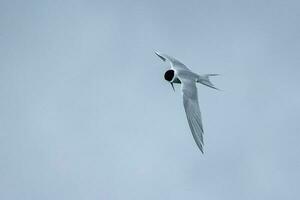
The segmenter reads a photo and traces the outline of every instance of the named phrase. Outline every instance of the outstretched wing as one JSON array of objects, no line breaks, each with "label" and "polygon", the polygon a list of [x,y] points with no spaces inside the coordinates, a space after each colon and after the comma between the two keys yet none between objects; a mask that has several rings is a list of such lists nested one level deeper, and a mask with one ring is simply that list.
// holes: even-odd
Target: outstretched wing
[{"label": "outstretched wing", "polygon": [[170,62],[171,66],[171,68],[175,69],[176,70],[186,70],[190,71],[191,70],[182,63],[176,59],[172,57],[165,54],[159,53],[160,52],[156,52],[154,53],[164,61],[166,61],[166,60]]},{"label": "outstretched wing", "polygon": [[203,128],[201,118],[201,114],[198,102],[198,98],[196,84],[195,82],[191,80],[181,79],[182,86],[183,102],[188,122],[190,128],[195,141],[201,152],[203,153],[203,144],[204,146],[203,137]]}]

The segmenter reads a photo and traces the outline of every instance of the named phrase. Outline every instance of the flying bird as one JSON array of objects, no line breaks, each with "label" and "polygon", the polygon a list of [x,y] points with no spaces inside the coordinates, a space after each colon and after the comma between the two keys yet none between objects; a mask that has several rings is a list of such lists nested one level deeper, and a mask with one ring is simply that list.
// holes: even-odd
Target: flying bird
[{"label": "flying bird", "polygon": [[174,83],[181,84],[181,89],[183,97],[183,103],[188,123],[194,139],[201,152],[203,153],[203,147],[204,143],[203,138],[203,127],[201,118],[201,114],[198,102],[198,99],[196,83],[200,83],[214,89],[218,89],[210,81],[209,77],[219,75],[217,74],[209,74],[199,75],[191,71],[191,70],[178,60],[168,55],[157,52],[154,53],[161,59],[170,63],[170,69],[165,72],[164,76],[165,80],[170,83],[175,92]]}]

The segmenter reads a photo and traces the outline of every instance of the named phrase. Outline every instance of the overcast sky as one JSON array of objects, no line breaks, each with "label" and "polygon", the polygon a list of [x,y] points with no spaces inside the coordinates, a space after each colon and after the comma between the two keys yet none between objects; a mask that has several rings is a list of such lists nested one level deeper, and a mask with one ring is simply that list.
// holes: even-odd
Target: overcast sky
[{"label": "overcast sky", "polygon": [[[236,200],[267,200],[300,199],[300,96],[299,92],[300,82],[300,1],[263,0],[243,1],[232,0],[154,1],[138,0],[134,1],[68,0],[29,1],[0,0],[0,199],[5,200],[122,200],[163,200],[167,199]],[[221,92],[198,84],[199,102],[202,113],[205,135],[205,155],[201,154],[191,135],[185,115],[179,85],[175,93],[162,76],[169,67],[154,54],[155,50],[174,56],[198,73],[218,73],[222,75],[212,80]]]}]

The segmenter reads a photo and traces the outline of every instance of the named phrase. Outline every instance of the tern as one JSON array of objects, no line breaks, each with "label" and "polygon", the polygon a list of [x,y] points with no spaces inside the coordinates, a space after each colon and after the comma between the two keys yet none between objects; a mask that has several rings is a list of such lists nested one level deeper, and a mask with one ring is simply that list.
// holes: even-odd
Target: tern
[{"label": "tern", "polygon": [[183,97],[183,103],[188,123],[194,139],[201,152],[204,153],[203,148],[204,144],[203,137],[203,127],[201,118],[201,114],[198,102],[198,97],[196,83],[200,83],[211,88],[219,90],[211,82],[209,78],[219,74],[209,74],[199,75],[193,72],[186,66],[178,60],[168,55],[157,52],[154,52],[158,57],[164,61],[170,63],[170,69],[167,70],[164,75],[165,80],[170,83],[175,92],[174,83],[181,84],[181,89]]}]

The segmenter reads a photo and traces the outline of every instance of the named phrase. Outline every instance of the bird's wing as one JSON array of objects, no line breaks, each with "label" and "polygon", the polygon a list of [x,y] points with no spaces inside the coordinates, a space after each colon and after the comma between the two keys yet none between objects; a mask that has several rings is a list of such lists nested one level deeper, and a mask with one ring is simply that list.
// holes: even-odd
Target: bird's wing
[{"label": "bird's wing", "polygon": [[182,63],[176,59],[168,55],[157,52],[155,52],[156,55],[164,61],[166,61],[166,60],[170,62],[171,66],[171,68],[175,69],[176,70],[186,70],[190,71],[191,70]]},{"label": "bird's wing", "polygon": [[183,102],[188,122],[190,128],[195,141],[197,145],[203,154],[203,144],[204,146],[203,139],[203,128],[202,124],[200,108],[199,108],[197,91],[196,84],[195,82],[191,80],[181,79],[182,86]]}]

